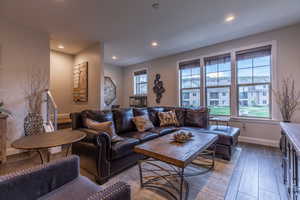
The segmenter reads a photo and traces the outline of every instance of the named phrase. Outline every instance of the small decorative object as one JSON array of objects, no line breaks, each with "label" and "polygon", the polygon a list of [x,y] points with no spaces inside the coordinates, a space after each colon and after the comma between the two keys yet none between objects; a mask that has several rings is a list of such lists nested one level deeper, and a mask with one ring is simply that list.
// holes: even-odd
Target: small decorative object
[{"label": "small decorative object", "polygon": [[84,62],[84,63],[74,66],[73,73],[73,101],[76,102],[87,102],[88,100],[88,62]]},{"label": "small decorative object", "polygon": [[174,141],[181,143],[183,143],[189,140],[193,137],[193,134],[190,132],[183,131],[179,131],[179,132],[174,134],[173,137]]},{"label": "small decorative object", "polygon": [[107,106],[111,105],[112,103],[116,98],[116,86],[110,77],[104,77],[104,101]]},{"label": "small decorative object", "polygon": [[130,107],[147,107],[147,96],[131,96],[130,98],[129,96],[129,101]]},{"label": "small decorative object", "polygon": [[156,77],[154,81],[154,85],[153,90],[156,95],[156,103],[159,104],[160,104],[160,101],[164,92],[165,92],[165,88],[163,87],[163,83],[160,79],[160,74],[156,74]]},{"label": "small decorative object", "polygon": [[293,79],[289,78],[284,78],[282,81],[282,86],[281,91],[279,90],[277,91],[273,90],[273,92],[275,96],[276,101],[278,105],[284,122],[291,122],[292,117],[295,111],[299,109],[300,103],[300,91],[296,91],[295,87],[295,83]]},{"label": "small decorative object", "polygon": [[48,79],[46,73],[42,70],[44,69],[38,68],[40,69],[31,70],[28,79],[29,84],[25,84],[29,86],[25,91],[26,97],[28,101],[28,113],[24,120],[24,131],[26,136],[29,135],[34,135],[43,132],[43,119],[41,115],[41,111],[43,99],[43,93],[46,89],[48,85]]},{"label": "small decorative object", "polygon": [[13,114],[8,110],[4,108],[4,104],[1,100],[0,102],[0,115],[2,113],[10,116]]}]

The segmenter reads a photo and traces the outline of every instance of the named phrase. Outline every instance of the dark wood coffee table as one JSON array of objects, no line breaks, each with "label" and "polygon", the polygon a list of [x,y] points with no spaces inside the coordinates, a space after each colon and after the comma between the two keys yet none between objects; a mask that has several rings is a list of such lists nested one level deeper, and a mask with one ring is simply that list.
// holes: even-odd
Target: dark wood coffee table
[{"label": "dark wood coffee table", "polygon": [[[215,144],[218,138],[218,135],[208,134],[201,134],[191,131],[194,136],[192,139],[184,143],[177,143],[172,140],[174,133],[163,136],[136,146],[133,151],[149,158],[147,159],[139,161],[139,168],[141,187],[150,187],[163,190],[177,200],[177,196],[172,193],[177,192],[180,200],[183,199],[183,188],[185,184],[185,200],[188,196],[188,183],[185,179],[186,176],[190,176],[191,174],[186,174],[184,170],[189,164],[197,164],[194,162],[198,156],[211,156],[211,163],[207,165],[209,169],[213,169],[214,165],[215,148]],[[159,180],[164,180],[166,183],[173,191],[171,191],[164,185],[157,182]],[[147,176],[143,176],[143,173],[151,173],[154,175]],[[176,179],[175,182],[180,184],[175,185],[171,179]],[[193,175],[198,175],[202,173],[192,174]],[[148,168],[142,166],[146,164]],[[211,150],[208,150],[209,146]]]},{"label": "dark wood coffee table", "polygon": [[50,148],[64,145],[68,145],[66,156],[67,156],[72,145],[72,143],[78,142],[79,141],[86,137],[86,134],[80,131],[64,130],[60,130],[62,131],[57,131],[49,133],[42,133],[37,135],[25,136],[13,142],[11,145],[13,148],[32,151],[36,151],[39,153],[42,163],[44,163],[45,162],[43,156],[42,151]]}]

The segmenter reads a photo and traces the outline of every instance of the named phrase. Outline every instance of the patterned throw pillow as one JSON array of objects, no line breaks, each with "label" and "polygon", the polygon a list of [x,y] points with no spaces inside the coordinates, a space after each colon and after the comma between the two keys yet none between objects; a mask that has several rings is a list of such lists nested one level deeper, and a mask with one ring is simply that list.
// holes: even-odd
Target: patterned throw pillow
[{"label": "patterned throw pillow", "polygon": [[160,126],[169,126],[173,125],[178,126],[180,125],[176,116],[176,115],[175,111],[171,110],[173,111],[163,112],[159,112],[158,115],[160,122]]},{"label": "patterned throw pillow", "polygon": [[139,132],[143,132],[148,130],[154,128],[153,123],[152,123],[147,115],[143,115],[141,116],[137,116],[133,118],[133,121],[136,126],[136,127]]},{"label": "patterned throw pillow", "polygon": [[86,118],[85,121],[85,126],[96,131],[104,132],[109,134],[111,138],[111,141],[114,142],[122,141],[124,139],[120,137],[115,133],[115,130],[111,121],[104,122],[100,122],[92,120],[93,119]]}]

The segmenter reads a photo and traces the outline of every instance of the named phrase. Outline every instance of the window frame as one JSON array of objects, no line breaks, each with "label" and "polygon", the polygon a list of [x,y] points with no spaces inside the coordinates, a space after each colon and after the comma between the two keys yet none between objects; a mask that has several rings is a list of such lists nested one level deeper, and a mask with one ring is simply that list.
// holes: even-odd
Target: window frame
[{"label": "window frame", "polygon": [[[273,102],[275,97],[272,91],[273,89],[278,88],[279,83],[278,82],[277,54],[277,43],[276,39],[271,41],[263,42],[250,45],[246,46],[239,47],[215,53],[208,54],[181,60],[177,61],[177,82],[178,106],[181,106],[181,86],[180,71],[179,64],[183,62],[200,59],[200,106],[207,106],[206,83],[205,66],[204,59],[208,57],[218,56],[224,54],[230,54],[231,60],[231,77],[230,94],[229,98],[230,106],[230,115],[225,115],[232,118],[237,119],[245,120],[249,119],[258,120],[268,120],[277,119],[277,111],[275,114],[273,111],[275,106],[276,106]],[[264,117],[246,116],[239,116],[239,94],[238,79],[237,72],[238,74],[237,66],[236,53],[241,51],[245,51],[257,48],[263,47],[266,46],[271,46],[271,61],[269,89],[269,113],[270,113],[268,118]],[[257,84],[260,85],[266,85],[268,84],[262,83]],[[218,88],[221,86],[217,86]]]},{"label": "window frame", "polygon": [[[149,83],[148,68],[143,68],[136,70],[132,72],[133,80],[132,79],[133,83],[133,95],[136,96],[147,96],[149,91]],[[141,71],[146,71],[145,75],[146,73],[147,82],[138,83],[139,85],[146,84],[147,92],[143,94],[138,94],[136,93],[137,89],[137,85],[135,79],[137,75],[135,75],[136,72],[140,72]]]},{"label": "window frame", "polygon": [[[201,64],[201,60],[200,58],[196,58],[196,59],[187,60],[179,62],[178,63],[179,79],[179,103],[180,107],[183,107],[182,102],[184,101],[183,96],[183,91],[186,90],[190,90],[199,89],[199,94],[200,92],[199,99],[200,97],[199,101],[200,103],[199,105],[201,108],[202,104],[201,98],[202,94],[202,73]],[[180,63],[187,61],[191,61],[195,60],[199,60],[200,79],[200,80],[199,84],[200,83],[199,87],[186,88],[182,88],[182,69],[180,69]],[[194,68],[199,68],[197,67],[191,67],[191,69]]]},{"label": "window frame", "polygon": [[[263,45],[251,48],[244,49],[239,51],[235,51],[235,56],[236,57],[240,51],[250,51],[255,49],[256,48],[261,48],[269,46],[271,46],[270,55],[270,82],[254,83],[253,68],[253,57],[252,60],[252,68],[251,66],[252,72],[252,83],[238,83],[238,68],[237,59],[235,58],[236,65],[235,67],[236,71],[236,76],[235,74],[236,80],[236,84],[235,82],[236,87],[236,91],[237,95],[236,94],[237,102],[237,117],[242,118],[247,118],[266,119],[272,119],[273,112],[272,111],[272,98],[272,84],[274,80],[273,76],[273,66],[274,62],[273,59],[274,45],[272,44],[266,44],[268,45]],[[240,100],[239,88],[242,87],[258,86],[260,85],[268,85],[269,89],[269,106],[268,104],[269,110],[269,115],[268,117],[250,116],[240,115],[240,111],[239,98]],[[264,67],[268,65],[263,65],[265,66],[258,66],[260,67]]]},{"label": "window frame", "polygon": [[[210,56],[202,57],[203,63],[203,76],[205,80],[204,83],[205,92],[204,90],[205,107],[206,105],[208,108],[208,100],[207,89],[222,88],[228,88],[229,90],[229,114],[227,115],[211,115],[214,116],[231,116],[232,114],[231,96],[232,92],[232,59],[231,54],[230,52],[226,52],[228,53],[217,54]],[[230,84],[226,85],[217,85],[213,86],[209,85],[208,87],[206,80],[206,70],[205,59],[207,58],[214,57],[223,56],[225,55],[229,55],[230,59]],[[217,73],[221,72],[218,69]],[[218,81],[219,83],[219,80]]]}]

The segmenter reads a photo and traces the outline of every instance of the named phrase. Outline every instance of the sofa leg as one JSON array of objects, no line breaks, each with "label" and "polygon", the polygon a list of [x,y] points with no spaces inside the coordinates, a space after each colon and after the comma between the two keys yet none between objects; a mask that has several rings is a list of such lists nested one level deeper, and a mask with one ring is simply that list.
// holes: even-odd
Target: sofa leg
[{"label": "sofa leg", "polygon": [[109,180],[109,177],[104,178],[96,177],[95,176],[96,182],[100,185],[101,185],[105,183]]}]

